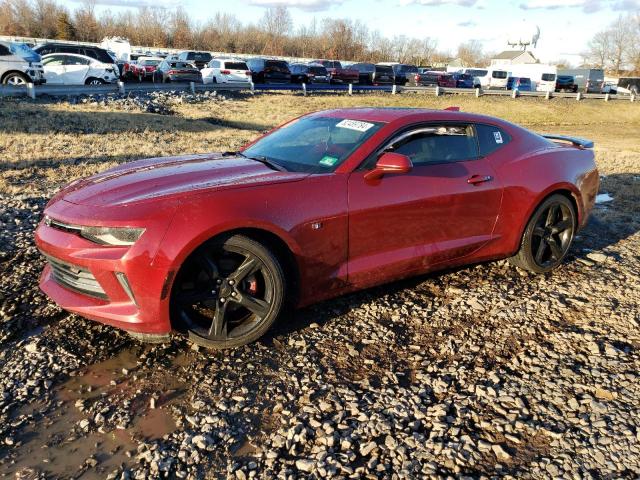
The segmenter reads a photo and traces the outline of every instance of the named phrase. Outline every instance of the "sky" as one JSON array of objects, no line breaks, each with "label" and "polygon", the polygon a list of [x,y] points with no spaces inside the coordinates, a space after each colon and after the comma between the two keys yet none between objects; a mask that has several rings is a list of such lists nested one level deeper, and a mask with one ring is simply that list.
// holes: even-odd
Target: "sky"
[{"label": "sky", "polygon": [[[491,0],[221,0],[95,0],[97,10],[119,10],[141,6],[182,7],[197,21],[204,21],[219,11],[233,14],[244,23],[257,22],[263,15],[266,8],[283,5],[288,7],[295,25],[307,24],[314,18],[320,20],[325,17],[357,19],[367,25],[370,30],[379,30],[384,36],[406,35],[410,37],[430,37],[437,40],[439,49],[454,53],[458,44],[470,40],[479,40],[488,52],[499,52],[508,48],[507,39],[530,37],[536,26],[540,29],[539,41],[532,51],[543,62],[555,61],[563,59],[577,64],[590,38],[597,32],[605,28],[620,15],[627,15],[640,11],[640,0],[521,0],[517,1]],[[71,9],[78,7],[80,0],[61,0]]]}]

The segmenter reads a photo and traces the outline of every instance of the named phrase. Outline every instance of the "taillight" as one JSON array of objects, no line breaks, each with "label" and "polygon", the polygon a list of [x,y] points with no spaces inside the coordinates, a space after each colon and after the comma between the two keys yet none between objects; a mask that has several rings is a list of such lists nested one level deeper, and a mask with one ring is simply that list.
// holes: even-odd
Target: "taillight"
[{"label": "taillight", "polygon": [[178,72],[175,70],[169,70],[167,73],[170,75],[175,74]]},{"label": "taillight", "polygon": [[226,75],[232,74],[231,73],[231,71],[229,70],[221,70],[221,74]]},{"label": "taillight", "polygon": [[251,76],[251,71],[245,71],[245,75],[247,76]]},{"label": "taillight", "polygon": [[416,82],[419,81],[420,77],[419,74],[416,74],[414,77],[414,78]]}]

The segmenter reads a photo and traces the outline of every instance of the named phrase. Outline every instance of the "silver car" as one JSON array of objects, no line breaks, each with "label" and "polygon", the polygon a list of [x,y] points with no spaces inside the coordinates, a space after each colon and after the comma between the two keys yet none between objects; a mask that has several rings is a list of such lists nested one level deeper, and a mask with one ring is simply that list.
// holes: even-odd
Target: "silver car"
[{"label": "silver car", "polygon": [[23,86],[29,83],[39,84],[45,83],[44,72],[40,56],[25,44],[13,42],[0,41],[0,83],[6,85]]}]

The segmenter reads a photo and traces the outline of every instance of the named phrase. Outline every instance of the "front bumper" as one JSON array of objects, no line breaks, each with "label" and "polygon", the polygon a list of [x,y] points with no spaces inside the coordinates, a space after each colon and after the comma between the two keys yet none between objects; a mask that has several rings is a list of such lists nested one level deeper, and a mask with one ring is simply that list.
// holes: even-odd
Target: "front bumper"
[{"label": "front bumper", "polygon": [[[47,259],[47,264],[40,278],[40,289],[62,308],[87,318],[135,333],[155,335],[167,335],[171,330],[169,315],[169,289],[173,274],[166,266],[154,264],[148,240],[141,243],[142,238],[132,246],[107,246],[96,244],[76,234],[41,222],[35,233],[36,246]],[[158,231],[152,228],[151,237],[157,238]]]}]

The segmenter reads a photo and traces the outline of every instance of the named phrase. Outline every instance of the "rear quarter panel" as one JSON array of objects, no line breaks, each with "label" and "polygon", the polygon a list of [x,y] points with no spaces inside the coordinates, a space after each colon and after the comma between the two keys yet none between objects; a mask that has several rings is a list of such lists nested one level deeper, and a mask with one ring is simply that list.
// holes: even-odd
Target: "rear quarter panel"
[{"label": "rear quarter panel", "polygon": [[546,141],[542,144],[538,141],[525,139],[522,143],[496,157],[492,162],[498,176],[504,183],[504,195],[503,206],[496,225],[497,248],[501,248],[510,255],[516,252],[519,247],[522,234],[531,216],[539,204],[548,196],[559,191],[570,194],[577,208],[579,227],[584,227],[594,204],[599,185],[599,176],[595,162],[593,150],[557,144],[545,145]]}]

